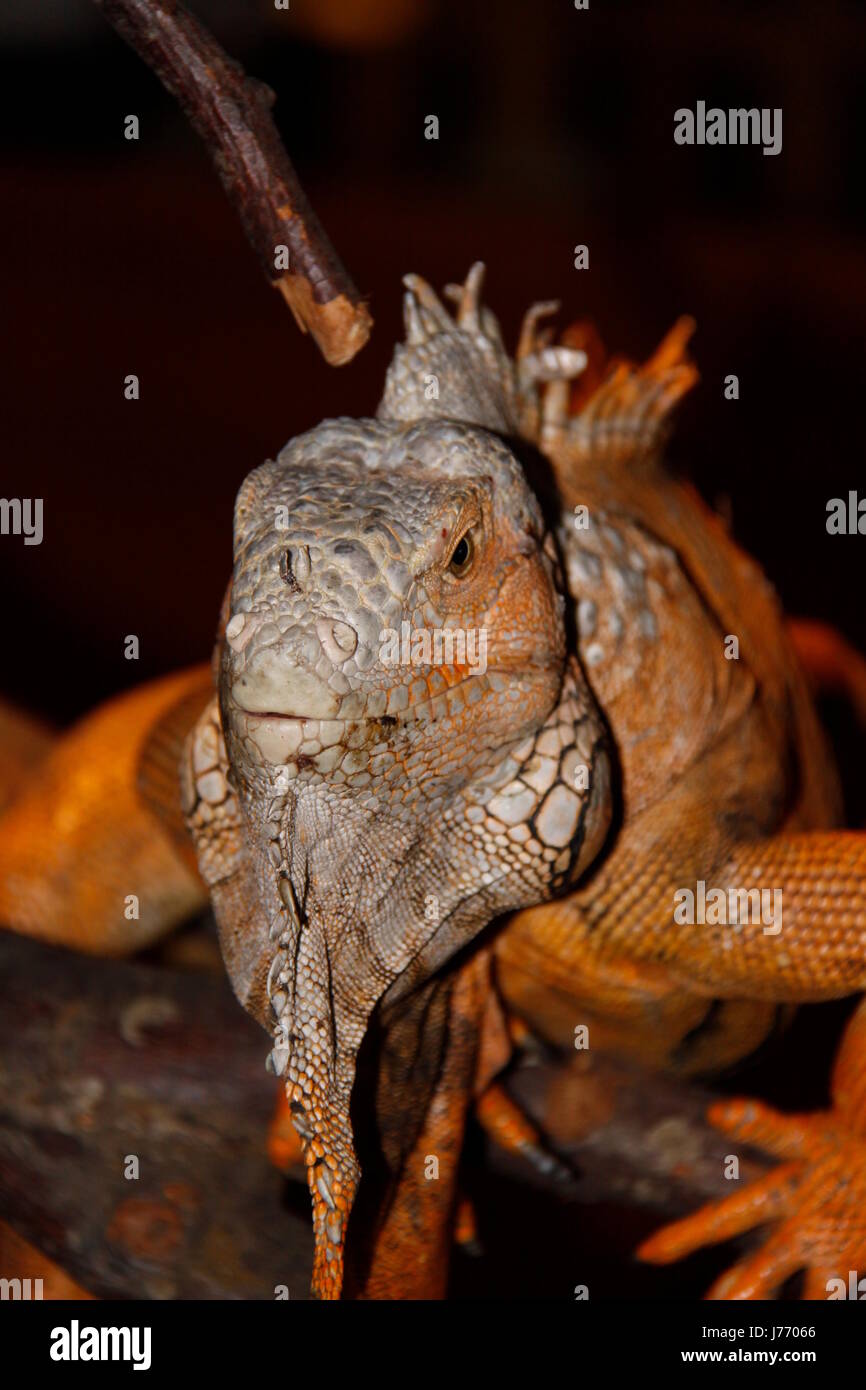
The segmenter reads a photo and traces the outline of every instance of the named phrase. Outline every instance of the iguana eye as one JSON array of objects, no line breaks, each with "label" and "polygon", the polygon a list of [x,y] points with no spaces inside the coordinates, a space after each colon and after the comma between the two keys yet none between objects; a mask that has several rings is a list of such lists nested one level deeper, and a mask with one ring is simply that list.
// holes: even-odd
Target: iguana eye
[{"label": "iguana eye", "polygon": [[460,539],[455,547],[449,562],[449,571],[459,578],[464,577],[471,566],[474,553],[474,549],[470,535],[467,533]]}]

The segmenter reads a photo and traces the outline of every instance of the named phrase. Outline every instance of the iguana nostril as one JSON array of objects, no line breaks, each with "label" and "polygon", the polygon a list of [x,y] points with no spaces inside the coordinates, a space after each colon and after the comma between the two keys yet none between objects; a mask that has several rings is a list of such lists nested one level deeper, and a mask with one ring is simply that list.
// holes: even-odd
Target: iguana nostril
[{"label": "iguana nostril", "polygon": [[348,624],[339,620],[321,618],[316,621],[316,630],[325,654],[335,664],[342,664],[355,652],[358,640],[357,632]]},{"label": "iguana nostril", "polygon": [[294,549],[289,548],[281,552],[279,559],[279,571],[281,576],[289,585],[293,592],[300,593],[304,582],[309,578],[310,570],[309,550],[305,545]]},{"label": "iguana nostril", "polygon": [[262,619],[240,612],[233,615],[227,624],[225,631],[226,640],[233,651],[241,653],[261,623]]}]

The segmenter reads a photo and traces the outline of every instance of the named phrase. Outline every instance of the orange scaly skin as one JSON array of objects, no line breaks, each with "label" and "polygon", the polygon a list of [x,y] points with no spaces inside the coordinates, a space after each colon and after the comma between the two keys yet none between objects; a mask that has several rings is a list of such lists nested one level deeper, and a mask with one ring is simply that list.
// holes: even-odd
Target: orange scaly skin
[{"label": "orange scaly skin", "polygon": [[[539,680],[532,756],[513,775],[511,807],[498,786],[480,850],[497,872],[501,847],[528,842],[552,875],[553,902],[542,880],[521,908],[472,945],[493,912],[471,914],[464,935],[433,959],[423,941],[405,964],[406,932],[423,933],[425,893],[447,891],[470,872],[458,858],[418,886],[384,875],[378,916],[357,914],[393,843],[435,842],[442,816],[377,838],[375,816],[336,847],[341,874],[363,861],[363,889],[339,878],[330,900],[332,861],[312,858],[324,822],[311,812],[287,843],[312,866],[306,878],[271,837],[286,919],[255,853],[257,827],[291,820],[277,802],[320,756],[313,752],[279,785],[272,778],[297,724],[317,714],[281,699],[273,665],[260,675],[259,704],[243,707],[248,613],[282,614],[290,592],[300,626],[307,618],[310,558],[354,481],[317,480],[309,441],[310,496],[332,486],[341,500],[281,564],[283,591],[262,530],[260,568],[228,630],[237,709],[224,690],[222,714],[191,675],[118,702],[66,737],[21,803],[0,822],[0,919],[25,933],[47,935],[45,904],[76,888],[52,936],[80,949],[130,950],[167,928],[203,897],[179,850],[177,798],[167,793],[163,769],[191,728],[183,760],[184,805],[220,926],[222,950],[239,999],[274,1034],[288,1094],[270,1134],[275,1163],[308,1166],[317,1240],[315,1293],[387,1298],[443,1296],[452,1236],[471,1237],[471,1221],[459,1194],[457,1165],[471,1109],[497,1141],[548,1164],[538,1136],[497,1081],[516,1037],[533,1035],[570,1052],[577,1026],[588,1025],[591,1045],[689,1075],[728,1067],[757,1048],[791,1005],[852,995],[866,988],[866,838],[840,829],[839,789],[796,650],[814,676],[843,686],[860,705],[866,666],[826,633],[797,629],[795,647],[769,584],[691,487],[672,478],[661,461],[668,413],[697,377],[685,351],[692,324],[681,319],[645,367],[604,363],[597,335],[577,324],[554,349],[537,324],[549,305],[530,310],[513,364],[480,295],[478,267],[457,291],[456,325],[423,280],[407,277],[407,345],[397,350],[377,423],[333,422],[334,459],[373,457],[379,433],[426,417],[448,449],[452,420],[476,429],[466,448],[523,435],[551,464],[558,496],[547,505],[545,537],[498,519],[475,572],[476,609],[451,588],[450,620],[495,613],[490,668],[504,681],[523,669]],[[784,1117],[747,1100],[712,1107],[713,1123],[781,1159],[777,1171],[644,1242],[640,1255],[661,1263],[769,1221],[767,1242],[715,1284],[711,1297],[764,1297],[801,1269],[806,1297],[826,1297],[827,1280],[866,1267],[866,1011],[851,1021],[837,1059],[829,1113]],[[553,679],[565,643],[577,729],[598,715],[590,776],[592,831],[577,876],[563,858],[557,817],[542,815],[554,776],[563,799],[581,767],[551,755]],[[676,895],[702,881],[710,888],[782,890],[781,931],[758,921],[692,925],[676,920]],[[306,981],[327,972],[340,1007],[331,1044],[322,1044],[315,1002],[298,1015],[286,1000],[293,973],[274,950],[290,953],[307,943]],[[497,703],[467,711],[457,754],[440,722],[442,756],[453,775],[489,749]],[[484,471],[454,474],[490,518],[505,501]],[[395,521],[419,485],[421,448],[415,435],[401,493],[399,465],[392,474]],[[455,533],[440,557],[432,529],[422,571],[441,598]],[[341,662],[352,608],[324,618],[327,660]],[[138,891],[149,915],[138,935],[122,928],[122,895]],[[529,566],[523,589],[484,589],[497,564],[508,574],[519,556]],[[135,826],[137,879],[117,870],[129,845],[111,829],[123,817]],[[244,763],[243,738],[258,709],[267,726],[256,765]],[[261,795],[245,822],[237,803],[238,768]],[[560,566],[566,601],[563,639],[547,580]],[[303,704],[319,677],[280,668]],[[372,770],[388,750],[394,719],[375,728]],[[537,658],[506,644],[526,641],[529,601]],[[324,904],[312,927],[304,916],[306,888]],[[441,397],[420,400],[433,367]],[[349,1126],[348,1095],[354,1086],[360,1126]],[[239,507],[241,538],[258,497]],[[378,935],[405,903],[418,909]],[[229,589],[221,625],[221,649],[234,597]],[[300,1126],[302,1142],[287,1142],[287,1121]],[[348,744],[361,759],[367,733]],[[237,726],[223,741],[226,710]],[[525,822],[511,809],[528,798]],[[431,762],[415,792],[437,772]]]}]

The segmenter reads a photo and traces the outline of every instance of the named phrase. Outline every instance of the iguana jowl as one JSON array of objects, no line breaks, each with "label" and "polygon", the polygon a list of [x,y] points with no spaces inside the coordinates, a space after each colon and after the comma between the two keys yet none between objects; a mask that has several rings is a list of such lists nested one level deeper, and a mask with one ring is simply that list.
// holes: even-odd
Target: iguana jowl
[{"label": "iguana jowl", "polygon": [[[681,321],[643,369],[624,364],[569,385],[585,363],[579,329],[553,348],[530,310],[514,363],[505,354],[495,319],[480,303],[480,266],[459,290],[456,322],[420,278],[407,277],[406,344],[397,348],[376,420],[332,420],[299,438],[246,481],[236,502],[234,567],[217,646],[218,692],[195,723],[182,760],[183,800],[237,996],[273,1036],[271,1065],[283,1078],[308,1167],[316,1237],[314,1291],[327,1298],[342,1289],[344,1246],[349,1291],[389,1297],[443,1292],[457,1163],[466,1115],[475,1100],[499,1133],[530,1146],[533,1133],[490,1083],[509,1055],[503,1007],[551,1042],[569,1048],[576,1024],[589,1022],[594,1044],[690,1073],[727,1065],[752,1050],[770,1031],[780,1003],[851,995],[866,984],[866,857],[861,836],[831,829],[840,816],[835,776],[772,590],[693,492],[666,472],[660,454],[669,409],[696,378],[684,352],[690,325]],[[129,946],[156,935],[188,912],[197,888],[149,807],[171,820],[171,751],[205,704],[199,672],[111,706],[61,745],[34,786],[0,825],[0,917],[18,928],[92,949],[119,949],[120,887],[157,903]],[[807,1294],[821,1297],[828,1277],[866,1263],[866,1024],[860,1008],[839,1051],[831,1112],[783,1118],[757,1106],[723,1108],[726,1127],[786,1159],[777,1173],[648,1242],[645,1257],[663,1260],[769,1219],[776,1223],[766,1245],[717,1284],[719,1297],[761,1297],[804,1267]],[[783,931],[769,935],[760,921],[677,923],[673,894],[700,881],[720,887],[782,889]],[[382,635],[407,623],[412,630],[485,630],[487,667],[385,662]],[[381,1200],[364,1202],[353,1120],[360,1101],[373,1112],[386,1174]],[[520,469],[521,440],[535,446],[551,464],[559,497],[543,514]],[[87,865],[100,865],[102,895],[77,886]],[[423,1156],[440,1155],[440,1182],[424,1182]],[[739,659],[726,659],[729,635],[738,636]]]}]

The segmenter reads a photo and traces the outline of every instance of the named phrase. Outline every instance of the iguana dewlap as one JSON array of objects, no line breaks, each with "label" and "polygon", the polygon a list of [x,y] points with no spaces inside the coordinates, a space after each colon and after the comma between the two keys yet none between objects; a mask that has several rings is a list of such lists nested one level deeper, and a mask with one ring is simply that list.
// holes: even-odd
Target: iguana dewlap
[{"label": "iguana dewlap", "polygon": [[[443,1292],[462,1131],[475,1099],[493,1128],[526,1147],[533,1133],[491,1082],[509,1056],[505,1010],[553,1042],[570,1048],[576,1025],[589,1024],[591,1042],[691,1072],[729,1064],[763,1040],[783,1003],[850,995],[866,983],[866,857],[861,836],[839,831],[836,777],[771,589],[693,492],[666,473],[660,455],[668,411],[695,379],[683,320],[643,369],[624,364],[572,387],[586,363],[581,329],[553,348],[537,327],[545,304],[527,314],[515,362],[506,356],[494,316],[479,304],[480,268],[459,288],[456,322],[422,280],[407,276],[406,343],[396,350],[376,420],[330,420],[294,441],[243,483],[235,511],[235,561],[217,647],[218,692],[199,716],[183,754],[181,797],[238,999],[266,1028],[307,1164],[316,1238],[313,1291],[327,1297],[347,1292],[399,1297]],[[726,1297],[759,1296],[802,1267],[814,1293],[828,1270],[866,1263],[866,1061],[861,1010],[840,1052],[831,1114],[784,1121],[768,1112],[724,1113],[722,1120],[789,1160],[754,1197],[748,1190],[648,1243],[646,1257],[663,1259],[768,1218],[778,1219],[766,1248],[719,1286]],[[100,819],[100,777],[80,786],[48,767],[41,785],[0,826],[0,916],[41,935],[69,825],[80,856],[112,857],[110,827]],[[113,790],[140,830],[154,806],[167,807],[166,754],[206,700],[193,676],[180,689],[139,704],[126,725],[137,791]],[[782,891],[781,931],[758,921],[687,923],[675,917],[675,894],[698,885]],[[126,858],[125,875],[140,871],[145,898],[158,864],[163,905],[147,932],[177,921],[195,891],[167,833],[154,828],[152,861]],[[79,737],[66,771],[98,762],[107,713]],[[98,912],[88,899],[88,940],[71,912],[56,934],[98,950]],[[49,790],[56,843],[37,854],[31,838]],[[104,937],[117,944],[117,903],[104,903]],[[438,1158],[440,1179],[425,1180],[428,1155]]]}]

